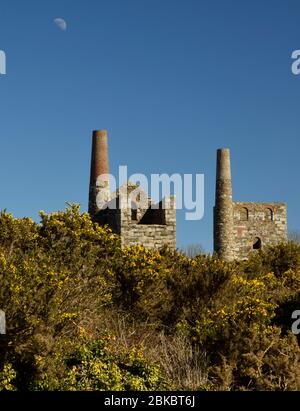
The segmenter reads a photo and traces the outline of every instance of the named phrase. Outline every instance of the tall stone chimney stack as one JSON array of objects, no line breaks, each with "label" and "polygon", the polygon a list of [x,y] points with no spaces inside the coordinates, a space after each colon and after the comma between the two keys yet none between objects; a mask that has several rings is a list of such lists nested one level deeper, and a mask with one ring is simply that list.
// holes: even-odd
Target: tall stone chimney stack
[{"label": "tall stone chimney stack", "polygon": [[93,130],[92,145],[91,164],[90,175],[89,198],[89,212],[92,218],[94,217],[97,212],[101,208],[101,204],[102,204],[110,200],[109,173],[108,148],[108,136],[106,130]]},{"label": "tall stone chimney stack", "polygon": [[233,219],[232,185],[231,177],[230,152],[228,148],[217,149],[216,190],[214,213],[214,250],[221,259],[229,261],[234,259]]}]

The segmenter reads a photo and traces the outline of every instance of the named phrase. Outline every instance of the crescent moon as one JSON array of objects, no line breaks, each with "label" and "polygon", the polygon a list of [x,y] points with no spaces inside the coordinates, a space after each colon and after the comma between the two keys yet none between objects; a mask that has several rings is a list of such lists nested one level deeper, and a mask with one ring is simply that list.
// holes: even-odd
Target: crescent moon
[{"label": "crescent moon", "polygon": [[67,29],[67,24],[65,20],[61,18],[55,18],[54,21],[55,25],[60,29],[63,31],[66,31]]}]

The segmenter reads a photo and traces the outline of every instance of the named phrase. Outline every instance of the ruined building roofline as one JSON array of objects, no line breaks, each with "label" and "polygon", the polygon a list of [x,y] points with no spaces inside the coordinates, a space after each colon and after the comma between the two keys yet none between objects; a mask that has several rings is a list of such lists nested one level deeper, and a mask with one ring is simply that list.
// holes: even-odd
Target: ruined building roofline
[{"label": "ruined building roofline", "polygon": [[91,164],[91,171],[89,195],[89,212],[93,221],[101,225],[107,224],[112,230],[116,234],[120,235],[122,247],[138,244],[142,244],[145,247],[159,249],[164,246],[168,246],[173,251],[176,247],[176,209],[175,196],[166,196],[156,204],[141,187],[141,186],[135,183],[128,181],[111,193],[109,185],[108,139],[106,130],[94,130],[93,134]]},{"label": "ruined building roofline", "polygon": [[[164,210],[165,209],[176,209],[176,196],[164,196],[160,201],[156,202],[154,202],[152,198],[148,197],[147,198],[147,204],[144,208],[142,204],[138,207],[138,208],[146,210],[152,207],[160,204],[164,202],[165,204]],[[105,203],[104,203],[102,208],[104,208],[108,205],[113,203],[113,201],[120,200],[123,198],[128,199],[125,193],[119,192],[119,189],[115,190],[112,194],[111,192],[110,199]],[[131,201],[132,203],[139,204],[140,202],[133,199]],[[157,207],[153,207],[154,209]],[[118,206],[117,209],[119,208]]]},{"label": "ruined building roofline", "polygon": [[245,204],[254,205],[271,206],[285,206],[288,204],[285,202],[275,202],[269,201],[271,202],[266,202],[248,201],[237,201],[233,200],[233,203],[239,205],[247,205]]},{"label": "ruined building roofline", "polygon": [[285,202],[274,202],[236,201],[232,199],[232,187],[230,165],[230,149],[218,149],[217,154],[216,193],[214,212],[214,250],[221,259],[229,261],[235,259],[240,260],[247,259],[251,253],[256,251],[266,246],[276,244],[287,240],[287,208]]}]

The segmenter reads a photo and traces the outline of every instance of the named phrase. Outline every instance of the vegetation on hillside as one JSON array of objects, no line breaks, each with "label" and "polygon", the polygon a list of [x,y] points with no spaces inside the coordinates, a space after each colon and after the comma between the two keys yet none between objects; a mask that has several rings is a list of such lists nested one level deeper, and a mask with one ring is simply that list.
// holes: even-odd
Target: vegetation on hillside
[{"label": "vegetation on hillside", "polygon": [[297,339],[291,332],[291,313],[300,307],[300,245],[292,241],[256,253],[248,261],[227,263],[202,253],[192,259],[180,252],[147,250],[140,246],[121,249],[119,238],[108,229],[93,224],[87,213],[80,214],[79,206],[73,205],[64,211],[47,215],[42,212],[39,225],[29,218],[16,219],[5,212],[0,213],[0,307],[7,315],[7,336],[0,336],[0,390],[275,390],[300,390],[300,350]]}]

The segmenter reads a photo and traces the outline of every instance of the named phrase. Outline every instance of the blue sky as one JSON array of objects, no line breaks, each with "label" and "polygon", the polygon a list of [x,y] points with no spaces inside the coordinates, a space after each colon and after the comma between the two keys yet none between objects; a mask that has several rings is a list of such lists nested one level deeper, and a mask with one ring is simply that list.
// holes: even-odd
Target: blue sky
[{"label": "blue sky", "polygon": [[[300,101],[300,77],[291,73],[291,52],[300,48],[300,1],[182,0],[50,0],[1,0],[0,19],[0,47],[7,55],[7,75],[0,75],[0,209],[5,208],[18,217],[29,216],[38,219],[38,210],[53,211],[64,208],[65,201],[81,203],[83,211],[87,209],[91,137],[92,129],[107,129],[109,133],[109,150],[111,170],[115,174],[119,164],[127,164],[129,173],[205,173],[205,215],[201,221],[185,221],[183,210],[177,212],[177,245],[201,243],[209,252],[212,248],[212,213],[215,185],[215,150],[220,147],[231,148],[234,199],[242,201],[286,201],[288,206],[288,222],[290,230],[300,229],[299,213],[300,147],[299,137]],[[52,21],[57,17],[63,17],[69,25],[66,32],[59,30]]]}]

